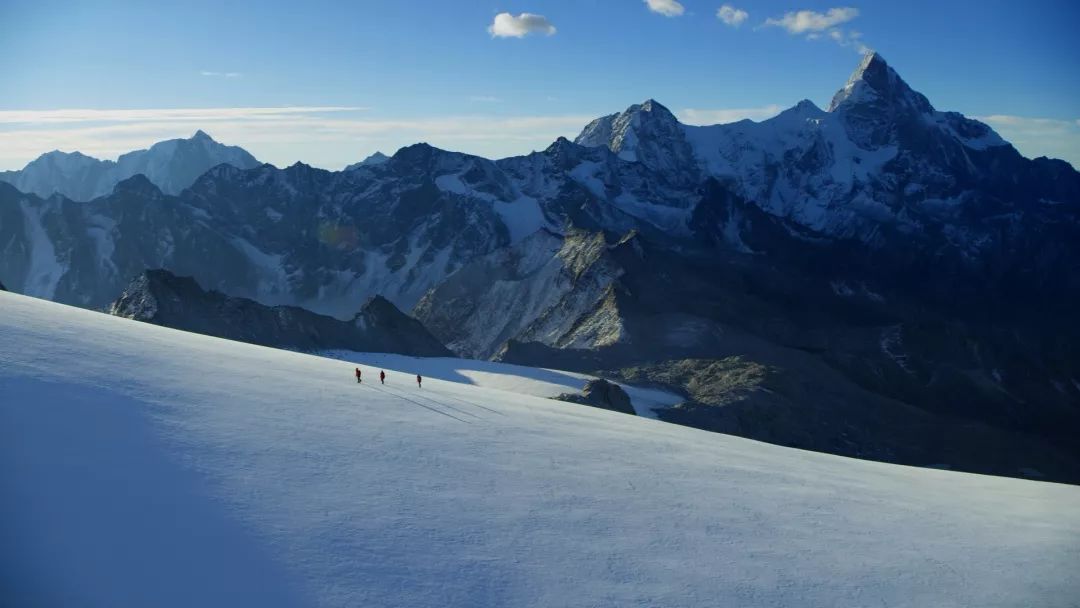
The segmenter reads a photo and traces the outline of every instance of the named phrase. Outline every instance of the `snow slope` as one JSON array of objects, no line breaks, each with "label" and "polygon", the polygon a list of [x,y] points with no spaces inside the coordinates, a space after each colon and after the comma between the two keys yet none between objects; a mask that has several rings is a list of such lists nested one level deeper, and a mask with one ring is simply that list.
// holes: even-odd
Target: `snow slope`
[{"label": "snow slope", "polygon": [[1075,566],[1080,555],[1080,488],[882,464],[794,450],[580,406],[429,378],[421,391],[405,382],[384,388],[354,384],[349,363],[194,335],[0,292],[0,595],[12,605],[175,606],[1070,606],[1080,594]]}]

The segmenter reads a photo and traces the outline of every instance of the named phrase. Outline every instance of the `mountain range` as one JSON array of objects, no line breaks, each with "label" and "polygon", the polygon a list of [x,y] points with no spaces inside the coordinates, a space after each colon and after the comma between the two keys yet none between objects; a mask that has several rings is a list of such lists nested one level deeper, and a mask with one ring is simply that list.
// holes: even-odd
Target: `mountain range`
[{"label": "mountain range", "polygon": [[1080,327],[1074,320],[1080,292],[1080,174],[1062,160],[1025,158],[986,125],[956,113],[938,111],[877,54],[868,54],[824,111],[806,100],[768,120],[699,127],[684,124],[652,99],[589,123],[573,142],[562,137],[543,151],[495,161],[418,144],[331,173],[300,164],[285,168],[222,159],[183,186],[180,168],[120,177],[106,194],[82,201],[56,195],[61,177],[28,188],[0,184],[0,277],[15,291],[91,308],[107,307],[134,277],[154,267],[193,277],[202,287],[269,305],[299,306],[345,320],[374,294],[415,315],[437,338],[461,355],[589,372],[661,385],[685,394],[686,404],[657,414],[672,421],[798,447],[897,462],[1080,481],[1080,453],[1072,439],[1080,428]]}]

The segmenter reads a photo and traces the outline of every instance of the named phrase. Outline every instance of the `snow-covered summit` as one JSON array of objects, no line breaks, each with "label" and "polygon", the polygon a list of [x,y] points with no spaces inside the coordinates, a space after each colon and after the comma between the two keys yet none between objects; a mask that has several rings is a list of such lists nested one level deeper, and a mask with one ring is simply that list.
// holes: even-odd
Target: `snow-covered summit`
[{"label": "snow-covered summit", "polygon": [[828,110],[833,112],[848,106],[874,102],[901,106],[910,111],[926,113],[935,111],[926,97],[912,89],[883,58],[878,52],[870,52],[865,55],[856,69],[845,84],[834,96]]},{"label": "snow-covered summit", "polygon": [[578,144],[591,147],[606,146],[622,158],[629,160],[636,160],[635,148],[640,139],[639,135],[650,136],[660,136],[673,134],[678,127],[678,121],[668,109],[654,100],[650,99],[638,104],[632,105],[623,112],[599,118],[588,124],[574,141]]},{"label": "snow-covered summit", "polygon": [[228,164],[244,169],[258,166],[258,161],[242,148],[219,143],[202,130],[198,130],[190,138],[165,140],[154,144],[150,148],[125,153],[115,161],[97,159],[78,152],[67,153],[58,151],[49,152],[30,162],[24,169],[0,174],[0,179],[9,182],[21,191],[47,197],[57,193],[76,201],[87,201],[110,193],[119,182],[138,174],[143,174],[166,194],[176,194],[189,186],[201,175],[209,169],[220,164]]},{"label": "snow-covered summit", "polygon": [[686,141],[682,125],[670,110],[654,100],[650,99],[638,104],[634,104],[622,112],[597,119],[588,124],[574,141],[579,145],[590,147],[606,146],[621,159],[633,162],[640,162],[651,169],[659,171],[681,184],[687,184],[696,178],[694,155]]}]

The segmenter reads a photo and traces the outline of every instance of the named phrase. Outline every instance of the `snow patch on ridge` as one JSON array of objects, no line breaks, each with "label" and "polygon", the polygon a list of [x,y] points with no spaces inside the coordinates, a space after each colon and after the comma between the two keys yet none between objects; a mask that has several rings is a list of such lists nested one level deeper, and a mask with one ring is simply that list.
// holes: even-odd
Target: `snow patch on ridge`
[{"label": "snow patch on ridge", "polygon": [[25,222],[26,236],[30,245],[30,263],[22,290],[24,294],[45,299],[52,299],[60,281],[67,271],[67,266],[58,260],[54,246],[43,224],[44,207],[32,207],[21,199],[19,203]]},{"label": "snow patch on ridge", "polygon": [[523,196],[512,202],[494,201],[493,206],[494,210],[500,217],[507,228],[510,236],[510,244],[516,244],[529,235],[544,227],[550,228],[538,201],[533,197]]},{"label": "snow patch on ridge", "polygon": [[465,195],[469,193],[469,189],[467,187],[457,174],[446,174],[435,177],[435,186],[442,191],[456,194]]}]

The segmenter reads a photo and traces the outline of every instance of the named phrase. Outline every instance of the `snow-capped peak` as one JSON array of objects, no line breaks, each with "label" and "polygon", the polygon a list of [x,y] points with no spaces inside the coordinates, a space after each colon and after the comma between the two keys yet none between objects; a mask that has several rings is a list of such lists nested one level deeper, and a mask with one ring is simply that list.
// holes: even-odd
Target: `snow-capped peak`
[{"label": "snow-capped peak", "polygon": [[878,52],[868,52],[862,59],[856,69],[851,75],[843,88],[834,95],[828,111],[832,112],[845,108],[870,103],[902,106],[923,113],[934,112],[933,108],[925,96],[911,89],[895,70],[889,66],[883,57]]},{"label": "snow-capped peak", "polygon": [[587,125],[575,140],[577,144],[589,147],[605,146],[627,160],[637,160],[635,150],[637,143],[646,132],[662,132],[673,133],[679,129],[678,119],[665,107],[651,98],[641,103],[632,105],[623,112],[602,117],[593,121]]},{"label": "snow-capped peak", "polygon": [[667,107],[661,104],[652,98],[646,100],[642,103],[631,107],[629,111],[633,111],[635,108],[642,112],[653,113],[654,116],[661,117],[665,120],[670,120],[674,119],[674,116]]},{"label": "snow-capped peak", "polygon": [[588,147],[607,147],[623,160],[641,163],[668,176],[676,181],[684,181],[693,177],[685,172],[696,170],[696,161],[687,141],[683,126],[666,107],[651,98],[640,104],[634,104],[622,112],[597,119],[588,124],[574,143]]},{"label": "snow-capped peak", "polygon": [[809,119],[821,118],[827,113],[810,100],[804,99],[799,102],[794,106],[783,111],[779,114],[767,121],[777,124],[785,124],[789,122],[802,123]]},{"label": "snow-capped peak", "polygon": [[54,150],[40,156],[34,161],[28,164],[24,170],[29,169],[38,164],[46,166],[51,165],[63,172],[81,169],[87,166],[102,162],[77,151],[68,153],[58,150]]}]

